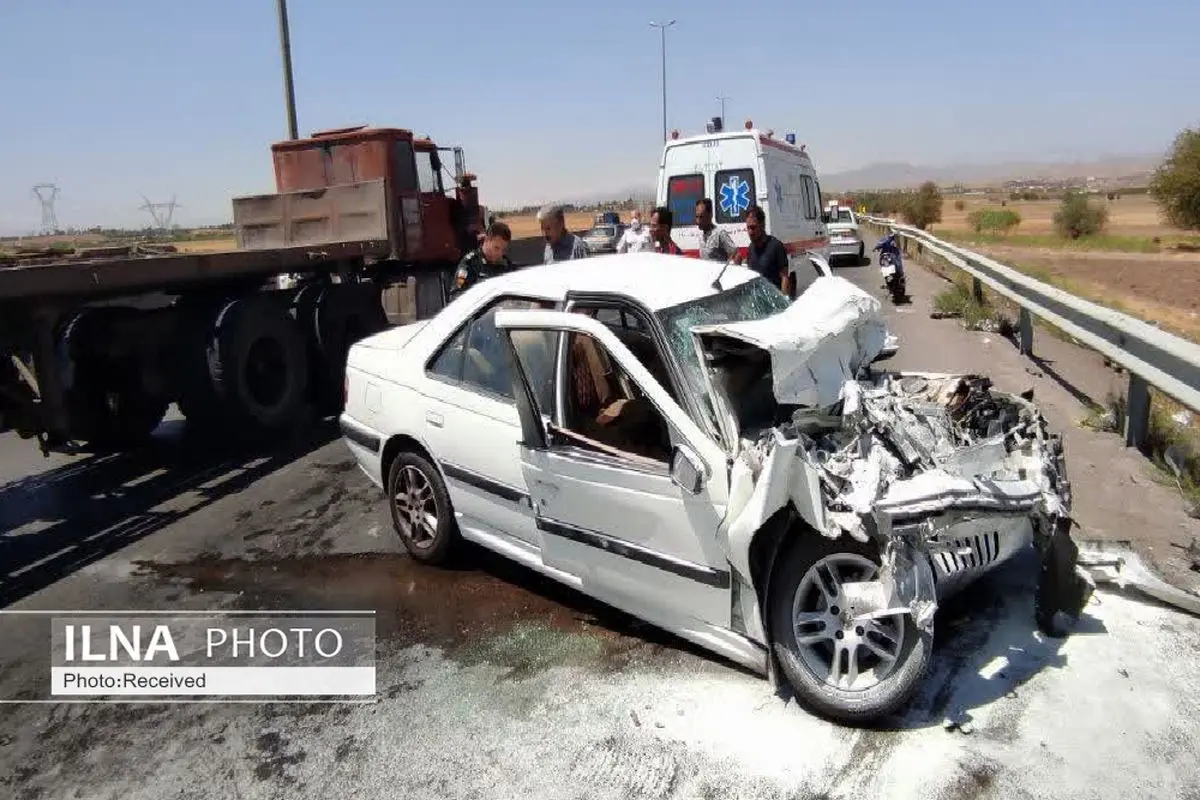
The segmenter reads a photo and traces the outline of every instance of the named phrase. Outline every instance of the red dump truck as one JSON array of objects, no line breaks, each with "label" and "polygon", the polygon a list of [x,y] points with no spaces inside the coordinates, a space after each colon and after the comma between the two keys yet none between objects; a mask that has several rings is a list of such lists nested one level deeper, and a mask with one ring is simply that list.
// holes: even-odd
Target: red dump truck
[{"label": "red dump truck", "polygon": [[37,438],[43,451],[120,450],[136,446],[158,426],[171,403],[176,403],[190,424],[217,426],[224,434],[268,433],[293,426],[312,408],[335,414],[341,405],[346,352],[352,343],[389,325],[381,300],[385,288],[403,283],[412,290],[418,320],[433,315],[444,305],[455,264],[484,228],[474,176],[466,173],[462,148],[444,148],[405,129],[362,126],[321,132],[272,145],[277,193],[233,199],[236,250],[207,253],[164,253],[151,247],[93,248],[68,255],[25,253],[0,258],[0,417],[23,438]]}]

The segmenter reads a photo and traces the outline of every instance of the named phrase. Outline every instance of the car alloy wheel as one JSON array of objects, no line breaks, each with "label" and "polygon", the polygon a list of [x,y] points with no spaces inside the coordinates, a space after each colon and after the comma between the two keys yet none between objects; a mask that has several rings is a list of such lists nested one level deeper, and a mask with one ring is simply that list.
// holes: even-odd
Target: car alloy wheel
[{"label": "car alloy wheel", "polygon": [[430,550],[438,539],[439,519],[439,509],[432,485],[420,469],[412,465],[403,465],[393,488],[393,500],[397,525],[407,544],[420,550]]},{"label": "car alloy wheel", "polygon": [[909,612],[863,620],[848,601],[844,587],[847,583],[874,580],[879,573],[880,553],[877,544],[852,540],[846,536],[831,540],[800,524],[779,556],[772,572],[768,603],[773,652],[799,703],[810,711],[842,724],[873,724],[900,710],[915,693],[928,666],[933,636],[932,626],[918,628]]},{"label": "car alloy wheel", "polygon": [[905,631],[903,615],[869,620],[853,620],[842,586],[847,582],[874,580],[879,568],[863,556],[851,553],[835,553],[819,560],[810,567],[798,585],[792,602],[792,619],[801,662],[818,680],[844,691],[861,691],[877,685],[892,675],[903,650]]}]

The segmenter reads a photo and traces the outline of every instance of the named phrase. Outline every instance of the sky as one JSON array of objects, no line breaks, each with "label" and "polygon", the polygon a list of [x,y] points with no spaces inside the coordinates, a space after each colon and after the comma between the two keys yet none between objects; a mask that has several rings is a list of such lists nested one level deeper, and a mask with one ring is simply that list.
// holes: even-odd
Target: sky
[{"label": "sky", "polygon": [[[677,19],[666,35],[668,124],[685,134],[701,132],[724,94],[729,127],[749,119],[780,134],[794,130],[826,175],[884,161],[936,166],[1016,160],[1054,160],[1162,152],[1182,127],[1200,125],[1198,98],[1200,3],[1177,0],[1011,0],[989,3],[938,0],[834,2],[787,0],[601,2],[526,0],[426,3],[376,0],[291,0],[288,6],[300,133],[358,124],[404,126],[445,146],[462,145],[486,206],[500,208],[653,185],[662,138],[661,37],[649,21]],[[274,191],[269,145],[288,136],[275,0],[0,0],[0,234],[29,233],[38,227],[41,213],[30,187],[50,181],[61,187],[56,209],[61,226],[142,226],[151,220],[142,203],[178,200],[175,222],[196,226],[230,221],[230,197]]]}]

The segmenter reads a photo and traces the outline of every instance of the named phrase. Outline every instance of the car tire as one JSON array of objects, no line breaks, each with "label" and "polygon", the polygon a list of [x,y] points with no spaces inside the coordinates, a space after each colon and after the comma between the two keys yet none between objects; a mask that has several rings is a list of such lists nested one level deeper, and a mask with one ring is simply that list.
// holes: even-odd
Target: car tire
[{"label": "car tire", "polygon": [[[847,626],[848,610],[836,595],[830,603],[817,585],[822,575],[840,576],[844,579],[871,580],[868,576],[880,563],[878,548],[844,536],[833,540],[805,530],[781,555],[770,586],[769,617],[774,653],[800,704],[817,715],[842,724],[861,725],[878,721],[900,710],[917,690],[929,664],[933,633],[919,630],[910,615],[882,619],[869,626]],[[856,644],[848,653],[857,668],[866,663],[881,667],[885,674],[867,676],[860,686],[836,686],[828,680],[835,653],[841,659],[838,642],[868,640],[877,647],[894,651],[895,658],[888,664],[868,650],[868,644]],[[830,635],[802,645],[797,639],[796,606],[814,615],[802,628],[815,636],[824,631]],[[842,668],[848,671],[848,661],[842,661]],[[808,609],[815,599],[818,608]]]},{"label": "car tire", "polygon": [[[403,452],[395,457],[389,467],[387,478],[387,496],[394,529],[412,558],[425,564],[438,565],[447,563],[454,555],[460,538],[452,506],[446,486],[438,469],[419,453]],[[427,516],[431,509],[435,522],[429,525]]]},{"label": "car tire", "polygon": [[857,265],[861,265],[863,263],[865,256],[865,244],[860,244],[857,259]]}]

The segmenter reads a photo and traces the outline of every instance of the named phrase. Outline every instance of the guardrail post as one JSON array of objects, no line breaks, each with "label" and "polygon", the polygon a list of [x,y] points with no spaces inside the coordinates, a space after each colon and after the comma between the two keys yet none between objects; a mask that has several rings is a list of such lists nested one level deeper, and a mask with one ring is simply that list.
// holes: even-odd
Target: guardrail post
[{"label": "guardrail post", "polygon": [[1032,355],[1033,351],[1033,328],[1032,317],[1030,313],[1026,308],[1022,307],[1019,314],[1019,344],[1020,352],[1024,355]]},{"label": "guardrail post", "polygon": [[972,277],[972,291],[974,300],[977,304],[982,305],[984,301],[983,288],[982,283],[978,277]]},{"label": "guardrail post", "polygon": [[1151,402],[1148,384],[1143,378],[1130,372],[1126,406],[1125,437],[1126,446],[1142,449],[1148,437],[1150,421]]}]

